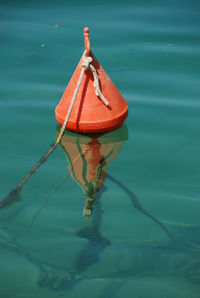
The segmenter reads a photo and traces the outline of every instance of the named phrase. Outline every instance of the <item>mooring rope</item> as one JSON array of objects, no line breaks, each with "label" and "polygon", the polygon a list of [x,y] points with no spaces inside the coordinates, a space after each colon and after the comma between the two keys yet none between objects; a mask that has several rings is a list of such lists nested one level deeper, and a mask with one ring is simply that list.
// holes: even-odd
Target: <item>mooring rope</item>
[{"label": "mooring rope", "polygon": [[105,98],[101,92],[100,89],[99,85],[99,81],[96,69],[95,68],[91,63],[93,61],[92,57],[86,55],[86,51],[84,51],[83,56],[83,60],[81,72],[75,89],[72,97],[68,111],[63,124],[61,128],[58,136],[55,142],[55,143],[52,144],[48,150],[23,178],[18,184],[0,203],[0,208],[2,208],[9,204],[16,199],[16,197],[18,193],[21,189],[22,187],[30,177],[47,159],[52,152],[56,149],[61,140],[67,126],[69,119],[71,113],[80,87],[86,70],[90,69],[91,70],[93,74],[94,82],[95,94],[101,99],[103,103],[108,107],[109,103]]}]

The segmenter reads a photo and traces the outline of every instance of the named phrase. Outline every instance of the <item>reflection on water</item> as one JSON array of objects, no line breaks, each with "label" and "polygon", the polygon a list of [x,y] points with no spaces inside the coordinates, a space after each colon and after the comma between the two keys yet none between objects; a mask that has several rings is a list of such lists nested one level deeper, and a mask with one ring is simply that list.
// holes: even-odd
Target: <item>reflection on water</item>
[{"label": "reflection on water", "polygon": [[86,221],[91,214],[94,201],[97,194],[102,185],[106,175],[106,170],[108,166],[117,156],[120,152],[121,147],[128,138],[128,131],[127,126],[123,125],[121,128],[110,133],[104,134],[100,136],[94,136],[88,137],[74,133],[66,132],[61,141],[61,145],[67,157],[68,165],[69,172],[71,177],[79,184],[82,189],[86,199],[85,207],[83,213]]},{"label": "reflection on water", "polygon": [[[53,196],[65,182],[66,176],[51,194],[42,206],[30,220],[26,229],[20,230],[21,222],[21,216],[25,216],[26,208],[21,213],[21,207],[15,204],[9,208],[2,208],[0,219],[1,224],[0,243],[0,250],[2,255],[8,252],[28,262],[30,276],[33,269],[37,271],[37,275],[32,282],[40,289],[45,289],[51,292],[60,292],[73,293],[89,280],[102,279],[106,281],[97,297],[107,297],[114,295],[124,287],[128,285],[129,281],[135,278],[147,277],[156,278],[162,276],[184,277],[195,285],[200,285],[200,251],[198,239],[199,227],[181,228],[176,226],[171,229],[148,211],[141,203],[139,199],[131,189],[113,175],[106,173],[107,167],[117,156],[128,137],[128,127],[124,126],[116,131],[99,136],[83,136],[68,132],[64,135],[61,146],[67,158],[69,174],[80,186],[86,199],[84,211],[84,216],[87,220],[93,210],[93,214],[88,222],[77,229],[74,236],[63,237],[61,226],[56,233],[45,228],[41,231],[41,218],[43,223],[48,223],[52,216],[44,212],[48,208],[49,198]],[[102,224],[104,217],[104,211],[102,205],[102,198],[106,192],[110,191],[109,187],[104,184],[106,177],[110,185],[114,184],[124,194],[127,199],[131,200],[132,206],[144,216],[154,222],[167,236],[164,241],[155,242],[121,243],[116,243],[107,237],[102,229]],[[13,206],[17,215],[8,221],[7,214],[11,212]],[[184,239],[190,239],[190,243],[186,243]],[[39,221],[39,230],[36,228]]]}]

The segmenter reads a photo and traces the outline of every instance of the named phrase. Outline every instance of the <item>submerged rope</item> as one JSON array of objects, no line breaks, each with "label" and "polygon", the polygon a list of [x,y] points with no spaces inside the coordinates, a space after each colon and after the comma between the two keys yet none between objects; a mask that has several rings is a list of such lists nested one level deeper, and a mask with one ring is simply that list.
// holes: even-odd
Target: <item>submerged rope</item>
[{"label": "submerged rope", "polygon": [[77,94],[81,85],[86,70],[90,69],[92,71],[94,80],[95,94],[101,99],[103,103],[108,107],[109,103],[104,97],[100,90],[98,76],[96,70],[92,64],[91,63],[93,59],[89,55],[87,58],[86,54],[86,50],[83,54],[83,60],[81,72],[75,89],[72,97],[68,111],[63,124],[61,128],[58,136],[55,142],[55,143],[52,144],[48,150],[40,159],[23,178],[18,184],[0,203],[0,208],[2,208],[16,200],[18,193],[21,189],[22,187],[30,177],[48,158],[51,153],[56,149],[61,140],[64,133],[71,113],[76,99]]}]

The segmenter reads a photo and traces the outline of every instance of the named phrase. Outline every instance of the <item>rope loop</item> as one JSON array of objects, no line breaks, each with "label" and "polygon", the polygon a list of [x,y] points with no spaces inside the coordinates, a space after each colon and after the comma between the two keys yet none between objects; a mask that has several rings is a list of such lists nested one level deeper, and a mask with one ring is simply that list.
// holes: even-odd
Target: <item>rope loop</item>
[{"label": "rope loop", "polygon": [[93,57],[88,56],[87,58],[86,51],[84,51],[83,56],[83,60],[82,67],[86,69],[89,69],[91,63],[93,59],[91,58]]},{"label": "rope loop", "polygon": [[101,100],[106,106],[109,106],[109,102],[108,101],[103,95],[101,92],[99,84],[99,81],[97,72],[94,66],[91,64],[93,60],[91,56],[87,56],[86,53],[87,55],[86,51],[84,51],[83,56],[83,61],[82,66],[86,71],[86,69],[90,69],[92,72],[94,80],[94,83],[95,93]]}]

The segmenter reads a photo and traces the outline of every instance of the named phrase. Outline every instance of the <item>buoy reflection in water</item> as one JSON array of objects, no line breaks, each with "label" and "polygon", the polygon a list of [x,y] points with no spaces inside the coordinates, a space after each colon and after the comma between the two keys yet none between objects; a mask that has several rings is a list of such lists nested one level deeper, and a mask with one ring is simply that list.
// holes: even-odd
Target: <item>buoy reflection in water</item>
[{"label": "buoy reflection in water", "polygon": [[109,133],[98,135],[87,136],[74,133],[66,131],[63,137],[61,142],[61,146],[65,153],[67,158],[69,174],[81,187],[85,196],[86,200],[85,206],[83,211],[83,215],[86,220],[88,219],[92,212],[92,206],[96,196],[105,178],[107,166],[118,156],[123,145],[128,138],[128,130],[126,125],[123,125],[122,127]]}]

